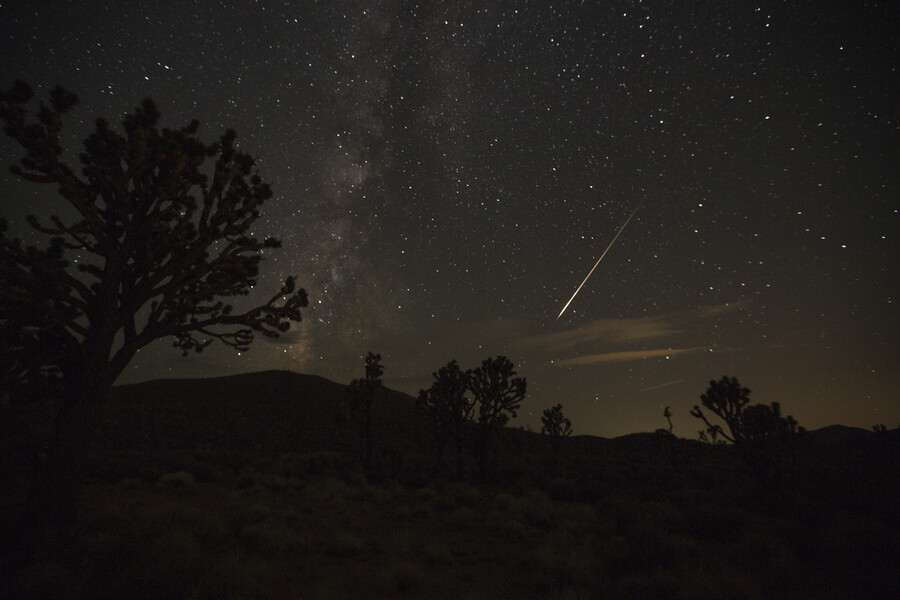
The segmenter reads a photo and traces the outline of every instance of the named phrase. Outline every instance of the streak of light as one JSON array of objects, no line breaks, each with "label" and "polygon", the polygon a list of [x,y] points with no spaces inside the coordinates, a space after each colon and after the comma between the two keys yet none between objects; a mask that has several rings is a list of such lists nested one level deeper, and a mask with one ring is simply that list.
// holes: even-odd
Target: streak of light
[{"label": "streak of light", "polygon": [[683,379],[678,379],[661,384],[645,388],[639,391],[642,392],[646,392],[659,389],[680,383],[684,381]]},{"label": "streak of light", "polygon": [[620,228],[609,244],[594,265],[582,282],[562,309],[556,319],[557,321],[566,310],[597,267],[603,259],[622,232],[640,207],[643,202],[642,198],[631,214],[625,222]]}]

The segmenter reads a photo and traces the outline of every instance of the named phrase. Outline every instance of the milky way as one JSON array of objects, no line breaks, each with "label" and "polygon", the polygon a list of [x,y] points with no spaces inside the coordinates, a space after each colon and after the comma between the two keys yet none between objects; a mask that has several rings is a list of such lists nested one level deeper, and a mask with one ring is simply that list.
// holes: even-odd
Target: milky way
[{"label": "milky way", "polygon": [[[100,115],[113,122],[147,95],[156,99],[168,127],[199,118],[207,141],[233,127],[274,191],[256,231],[281,237],[284,248],[267,253],[255,300],[266,298],[286,274],[295,274],[311,296],[303,321],[277,342],[260,340],[243,356],[221,349],[183,360],[166,340],[142,350],[123,380],[210,375],[274,368],[316,373],[344,382],[361,375],[366,351],[382,353],[386,383],[412,393],[429,384],[430,373],[455,357],[465,368],[497,354],[509,355],[530,384],[520,423],[537,426],[541,410],[560,401],[577,432],[611,435],[662,427],[664,406],[671,405],[676,434],[694,438],[697,427],[687,413],[711,379],[730,374],[752,389],[754,401],[778,401],[807,428],[836,422],[864,426],[900,423],[898,279],[898,57],[892,31],[899,12],[891,2],[699,2],[423,3],[399,2],[161,2],[157,10],[133,1],[74,3],[11,0],[0,5],[0,67],[6,88],[16,76],[29,80],[42,98],[58,82],[81,96],[63,140],[71,147]],[[2,174],[0,212],[16,224],[27,214],[59,210],[53,193]],[[585,286],[563,320],[553,321],[556,309],[609,236],[647,198],[654,211],[639,213],[603,263],[604,286]],[[14,149],[3,140],[0,156],[12,163]]]}]

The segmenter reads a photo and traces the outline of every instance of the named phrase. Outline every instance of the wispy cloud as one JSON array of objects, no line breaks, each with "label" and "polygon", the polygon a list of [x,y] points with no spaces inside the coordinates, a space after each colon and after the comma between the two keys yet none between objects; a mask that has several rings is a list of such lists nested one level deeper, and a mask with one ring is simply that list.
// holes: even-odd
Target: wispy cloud
[{"label": "wispy cloud", "polygon": [[[686,334],[695,334],[700,328],[696,323],[718,318],[745,308],[749,300],[719,305],[711,305],[649,317],[613,319],[598,319],[577,327],[552,333],[524,335],[514,340],[515,344],[523,348],[540,348],[553,355],[571,356],[551,361],[553,365],[570,366],[590,365],[607,362],[618,362],[665,356],[670,357],[708,348],[709,346],[687,346],[682,343],[674,347],[659,348],[662,339],[684,338]],[[636,350],[633,347],[648,344],[652,348]],[[618,345],[632,348],[616,350]]]},{"label": "wispy cloud", "polygon": [[746,306],[749,301],[741,301],[720,305],[713,305],[651,317],[612,319],[603,319],[595,320],[575,328],[553,333],[525,336],[519,339],[520,346],[540,346],[552,351],[562,351],[574,348],[580,345],[596,342],[611,343],[631,343],[645,341],[682,333],[689,322],[707,319],[736,311]]},{"label": "wispy cloud", "polygon": [[670,357],[687,353],[706,349],[706,346],[699,346],[690,348],[671,348],[648,350],[635,350],[610,352],[580,356],[567,359],[553,361],[553,365],[566,366],[580,366],[591,365],[600,363],[619,362],[658,357]]},{"label": "wispy cloud", "polygon": [[617,319],[602,319],[593,321],[573,329],[551,333],[523,336],[517,340],[518,345],[525,347],[540,347],[552,352],[564,352],[588,344],[600,342],[605,343],[634,343],[669,336],[680,332],[666,315],[657,317]]},{"label": "wispy cloud", "polygon": [[706,339],[708,328],[704,321],[715,321],[746,306],[746,301],[719,305],[702,306],[694,309],[643,317],[598,319],[569,329],[541,332],[525,320],[513,318],[502,318],[471,322],[462,321],[438,324],[421,332],[416,338],[418,345],[404,344],[402,339],[379,347],[391,346],[421,356],[423,352],[419,343],[423,339],[428,342],[428,355],[457,359],[464,365],[470,366],[483,355],[506,354],[523,363],[559,366],[580,366],[663,357],[672,357],[707,349],[714,345],[718,351],[723,350],[721,344]]},{"label": "wispy cloud", "polygon": [[699,307],[695,310],[689,311],[683,311],[676,313],[684,318],[702,319],[708,318],[737,311],[746,307],[753,302],[749,299],[744,299],[739,301],[717,305],[711,305]]}]

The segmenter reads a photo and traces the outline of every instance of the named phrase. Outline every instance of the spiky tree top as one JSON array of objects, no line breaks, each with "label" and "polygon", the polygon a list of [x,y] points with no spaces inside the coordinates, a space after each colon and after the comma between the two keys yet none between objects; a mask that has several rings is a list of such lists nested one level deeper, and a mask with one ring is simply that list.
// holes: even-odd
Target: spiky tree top
[{"label": "spiky tree top", "polygon": [[726,433],[720,425],[711,423],[698,405],[691,410],[691,415],[702,420],[708,428],[700,433],[701,440],[716,444],[719,436],[730,442],[738,444],[752,442],[760,442],[771,439],[782,438],[805,431],[792,416],[782,416],[780,404],[774,401],[771,405],[759,404],[749,405],[749,389],[740,385],[736,378],[724,376],[718,381],[711,381],[706,393],[700,397],[703,405],[726,423],[731,435]]},{"label": "spiky tree top", "polygon": [[542,429],[541,433],[556,439],[570,436],[572,432],[571,421],[563,415],[562,404],[557,404],[552,407],[544,410],[541,418],[542,424]]},{"label": "spiky tree top", "polygon": [[[34,94],[25,82],[17,82],[11,90],[0,93],[0,115],[5,131],[25,152],[13,173],[31,182],[56,184],[60,195],[77,213],[75,220],[27,218],[30,226],[51,237],[48,249],[40,250],[1,235],[0,260],[4,280],[13,283],[0,290],[0,322],[21,338],[26,331],[46,338],[59,356],[80,364],[103,363],[111,384],[139,349],[157,339],[170,336],[184,353],[203,350],[214,338],[239,350],[247,350],[256,332],[273,338],[301,319],[300,309],[308,304],[305,291],[296,289],[292,276],[263,304],[238,313],[227,300],[247,295],[256,282],[262,251],[281,246],[276,238],[254,238],[250,231],[271,191],[256,172],[253,158],[237,149],[235,132],[228,130],[217,142],[207,145],[197,139],[198,120],[176,131],[158,127],[160,114],[150,98],[125,117],[121,134],[100,118],[85,142],[78,171],[63,161],[59,138],[64,113],[77,103],[76,96],[57,86],[50,94],[50,105],[40,104],[36,124],[26,121],[26,105]],[[78,262],[66,260],[76,253]]]},{"label": "spiky tree top", "polygon": [[711,381],[705,394],[701,395],[701,401],[703,405],[726,423],[730,431],[730,435],[724,432],[720,425],[712,424],[699,407],[695,405],[691,412],[692,416],[703,420],[707,427],[709,432],[720,435],[732,443],[738,442],[742,440],[740,421],[743,409],[749,402],[750,389],[741,386],[737,379],[733,377],[724,376],[718,381]]},{"label": "spiky tree top", "polygon": [[385,369],[381,364],[381,355],[369,352],[365,359],[365,378],[356,379],[351,382],[351,391],[365,400],[371,401],[374,397],[375,391],[383,388],[381,378]]},{"label": "spiky tree top", "polygon": [[419,409],[434,416],[441,422],[465,421],[471,415],[473,403],[467,396],[471,371],[462,371],[457,361],[453,360],[431,375],[434,379],[431,388],[420,390],[417,405]]},{"label": "spiky tree top", "polygon": [[479,368],[472,371],[470,379],[470,388],[479,407],[479,423],[488,427],[502,427],[507,423],[510,417],[515,417],[526,392],[526,378],[515,377],[516,373],[513,363],[505,356],[485,359]]}]

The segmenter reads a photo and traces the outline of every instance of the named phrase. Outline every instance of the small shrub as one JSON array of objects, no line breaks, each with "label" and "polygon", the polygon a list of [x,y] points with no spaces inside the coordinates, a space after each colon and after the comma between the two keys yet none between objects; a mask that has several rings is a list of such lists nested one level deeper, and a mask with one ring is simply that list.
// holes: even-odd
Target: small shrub
[{"label": "small shrub", "polygon": [[592,587],[598,574],[599,565],[596,553],[588,538],[577,537],[568,531],[555,530],[548,533],[542,544],[535,550],[534,559],[536,569],[533,574],[535,585],[545,590],[580,589]]},{"label": "small shrub", "polygon": [[414,502],[420,505],[426,505],[430,507],[436,504],[440,498],[440,494],[432,488],[428,487],[423,487],[415,490],[412,494],[412,498]]},{"label": "small shrub", "polygon": [[601,551],[603,558],[603,564],[608,572],[616,576],[647,572],[654,569],[667,568],[676,563],[678,556],[677,545],[673,539],[655,532],[637,530],[625,535],[612,536],[603,541]]},{"label": "small shrub", "polygon": [[306,500],[321,505],[332,504],[336,502],[344,502],[350,491],[350,487],[342,480],[331,477],[323,477],[306,485],[303,489],[303,494]]},{"label": "small shrub", "polygon": [[126,478],[119,481],[117,485],[121,490],[128,491],[134,491],[142,489],[144,485],[140,479],[132,478]]},{"label": "small shrub", "polygon": [[262,504],[255,503],[249,505],[246,507],[241,509],[236,518],[239,525],[254,524],[259,523],[273,516],[273,510],[269,507]]},{"label": "small shrub", "polygon": [[739,511],[733,508],[727,508],[709,503],[704,503],[695,507],[689,508],[686,512],[684,520],[684,531],[696,539],[704,541],[714,541],[729,543],[736,541],[742,529],[743,520]]},{"label": "small shrub", "polygon": [[496,509],[500,511],[509,511],[514,505],[516,501],[515,497],[510,494],[501,492],[501,493],[496,494],[493,500]]},{"label": "small shrub", "polygon": [[66,597],[64,590],[69,589],[76,573],[72,567],[62,565],[52,562],[44,562],[30,566],[10,580],[5,582],[0,589],[3,593],[5,598],[12,600],[40,598],[53,599]]},{"label": "small shrub", "polygon": [[322,542],[322,551],[327,555],[340,558],[352,558],[360,556],[363,552],[365,545],[364,541],[359,537],[347,531],[338,531],[332,537]]},{"label": "small shrub", "polygon": [[196,481],[194,477],[190,472],[184,471],[177,471],[179,472],[168,473],[161,476],[157,482],[157,486],[163,488],[171,488],[192,489],[196,487]]},{"label": "small shrub", "polygon": [[596,531],[598,528],[598,517],[596,509],[591,505],[580,503],[575,503],[565,507],[560,518],[560,526],[572,532],[581,533]]},{"label": "small shrub", "polygon": [[576,499],[585,502],[593,502],[605,500],[608,495],[609,484],[595,477],[591,477],[578,480],[575,484],[575,489]]},{"label": "small shrub", "polygon": [[427,543],[422,547],[421,556],[425,563],[431,565],[446,565],[452,562],[453,556],[447,543],[436,541],[432,541]]},{"label": "small shrub", "polygon": [[544,527],[548,527],[553,523],[555,516],[555,508],[553,504],[547,496],[538,490],[531,490],[524,496],[518,498],[513,511],[516,514],[520,515],[525,522],[533,526]]},{"label": "small shrub", "polygon": [[246,526],[241,532],[241,537],[251,554],[259,553],[268,556],[276,557],[289,553],[296,553],[307,546],[308,540],[283,523],[272,519],[262,521]]},{"label": "small shrub", "polygon": [[256,482],[255,477],[253,473],[248,471],[244,471],[239,475],[235,481],[235,488],[239,490],[245,490],[251,488]]},{"label": "small shrub", "polygon": [[462,483],[452,483],[443,489],[438,507],[447,509],[462,506],[476,506],[481,500],[481,491],[476,487]]},{"label": "small shrub", "polygon": [[380,582],[380,586],[385,594],[396,595],[415,594],[417,597],[426,587],[428,579],[418,566],[405,562],[401,562],[392,565],[384,571]]},{"label": "small shrub", "polygon": [[504,535],[507,540],[514,541],[518,541],[522,539],[528,529],[526,525],[521,521],[508,515],[503,515],[498,517],[494,517],[493,524],[496,530]]},{"label": "small shrub", "polygon": [[479,520],[479,513],[473,508],[466,506],[461,506],[451,510],[449,517],[452,523],[462,527],[471,527]]}]

